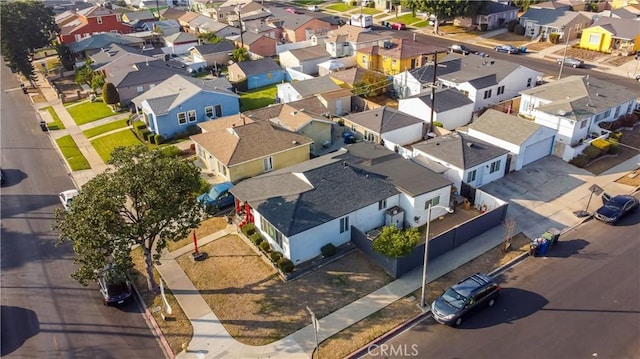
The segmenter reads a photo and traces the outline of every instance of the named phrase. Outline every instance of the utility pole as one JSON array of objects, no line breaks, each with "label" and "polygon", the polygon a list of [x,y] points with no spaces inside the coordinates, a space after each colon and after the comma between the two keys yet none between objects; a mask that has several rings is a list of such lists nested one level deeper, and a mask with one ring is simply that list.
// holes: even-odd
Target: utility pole
[{"label": "utility pole", "polygon": [[243,33],[243,26],[241,16],[241,7],[238,3],[236,6],[236,11],[238,15],[238,16],[240,31],[241,47],[244,48]]},{"label": "utility pole", "polygon": [[565,64],[567,51],[568,49],[569,41],[571,34],[571,27],[567,35],[564,51],[563,54],[562,64],[561,62],[558,78],[558,80],[560,80],[562,75],[563,68]]},{"label": "utility pole", "polygon": [[433,129],[434,116],[435,98],[435,93],[437,77],[438,57],[437,59],[438,53],[436,50],[433,55],[433,80],[431,88],[431,98],[430,121],[427,136],[429,136]]}]

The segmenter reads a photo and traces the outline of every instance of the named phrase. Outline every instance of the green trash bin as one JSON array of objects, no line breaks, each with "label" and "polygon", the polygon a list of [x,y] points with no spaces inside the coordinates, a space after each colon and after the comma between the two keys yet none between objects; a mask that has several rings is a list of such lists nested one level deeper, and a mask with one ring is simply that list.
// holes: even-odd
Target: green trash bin
[{"label": "green trash bin", "polygon": [[545,232],[540,236],[545,239],[549,242],[550,247],[556,244],[559,239],[560,233],[561,232],[557,229],[555,228],[551,228]]}]

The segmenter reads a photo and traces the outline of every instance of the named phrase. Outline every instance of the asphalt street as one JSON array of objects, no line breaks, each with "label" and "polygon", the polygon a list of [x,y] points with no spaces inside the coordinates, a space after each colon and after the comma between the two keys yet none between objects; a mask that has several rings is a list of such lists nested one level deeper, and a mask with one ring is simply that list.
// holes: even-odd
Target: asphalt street
[{"label": "asphalt street", "polygon": [[550,250],[547,257],[530,257],[498,276],[502,290],[501,295],[493,308],[486,308],[466,318],[458,329],[438,324],[430,317],[386,343],[372,348],[366,358],[404,358],[409,357],[432,358],[567,358],[640,358],[640,239],[638,235],[640,228],[640,210],[613,226],[592,220],[563,235],[557,245]]},{"label": "asphalt street", "polygon": [[139,305],[134,301],[121,308],[103,306],[96,284],[83,287],[69,277],[74,268],[71,246],[67,245],[59,248],[54,246],[58,236],[51,229],[54,208],[62,207],[56,195],[63,190],[73,188],[73,184],[48,136],[39,129],[32,104],[22,92],[15,77],[2,65],[0,120],[2,168],[7,180],[0,192],[1,220],[0,240],[1,356],[9,358],[164,358],[158,341],[146,323]]}]

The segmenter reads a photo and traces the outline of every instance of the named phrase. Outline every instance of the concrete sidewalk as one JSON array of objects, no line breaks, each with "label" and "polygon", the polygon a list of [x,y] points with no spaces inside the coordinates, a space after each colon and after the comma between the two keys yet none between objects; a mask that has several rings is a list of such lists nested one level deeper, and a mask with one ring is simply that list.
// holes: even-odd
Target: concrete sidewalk
[{"label": "concrete sidewalk", "polygon": [[[173,252],[163,254],[158,270],[193,325],[193,337],[186,352],[178,354],[176,358],[217,358],[221,357],[246,358],[311,358],[315,345],[314,326],[309,325],[282,339],[264,346],[251,346],[240,343],[231,337],[200,295],[184,272],[174,260],[178,256],[190,252],[191,248],[187,246]],[[535,208],[545,219],[535,223],[518,220],[516,232],[522,232],[532,239],[552,226],[562,230],[580,224],[584,219],[576,217],[572,211],[576,208],[584,208],[589,198],[589,186],[596,184],[612,193],[629,193],[636,189],[615,183],[617,179],[640,165],[640,154],[613,168],[600,176],[583,176],[584,183],[565,194],[542,206]],[[411,272],[362,298],[324,317],[319,319],[319,341],[322,341],[394,302],[421,288],[422,268],[416,268]],[[428,283],[479,256],[502,242],[503,227],[495,227],[461,246],[431,261],[428,266]],[[224,230],[203,238],[201,243],[208,243],[229,233],[235,233],[235,229],[231,226]],[[514,214],[508,211],[507,216]]]}]

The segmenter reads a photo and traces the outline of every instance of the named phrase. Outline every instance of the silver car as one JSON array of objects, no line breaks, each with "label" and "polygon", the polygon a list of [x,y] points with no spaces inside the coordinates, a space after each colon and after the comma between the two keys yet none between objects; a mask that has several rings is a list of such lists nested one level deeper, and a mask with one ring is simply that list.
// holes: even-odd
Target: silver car
[{"label": "silver car", "polygon": [[[564,57],[564,62],[565,66],[570,66],[574,68],[583,67],[585,63],[581,60],[573,57],[566,57],[565,59]],[[561,65],[563,63],[563,59],[561,58],[557,60],[557,64]]]},{"label": "silver car", "polygon": [[520,53],[520,49],[515,46],[511,45],[498,45],[493,49],[497,52],[504,52],[508,54],[516,54]]}]

